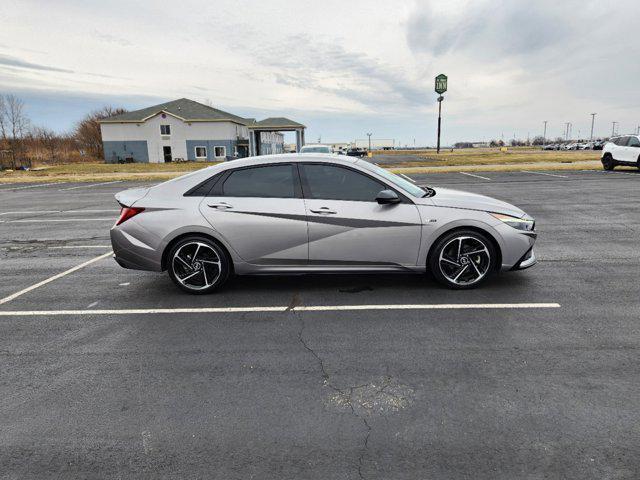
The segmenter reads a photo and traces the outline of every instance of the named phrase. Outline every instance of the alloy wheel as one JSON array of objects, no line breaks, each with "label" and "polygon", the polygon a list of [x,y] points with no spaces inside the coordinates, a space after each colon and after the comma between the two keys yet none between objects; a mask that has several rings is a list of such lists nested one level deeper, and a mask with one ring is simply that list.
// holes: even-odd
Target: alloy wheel
[{"label": "alloy wheel", "polygon": [[458,236],[448,241],[441,249],[438,262],[441,273],[448,281],[456,285],[465,286],[471,285],[481,280],[489,272],[491,265],[491,256],[489,250],[483,241],[477,238],[469,236]]},{"label": "alloy wheel", "polygon": [[176,280],[187,289],[197,291],[209,288],[218,282],[222,271],[222,263],[219,255],[211,246],[199,241],[193,241],[181,245],[175,252],[172,259],[172,267]]}]

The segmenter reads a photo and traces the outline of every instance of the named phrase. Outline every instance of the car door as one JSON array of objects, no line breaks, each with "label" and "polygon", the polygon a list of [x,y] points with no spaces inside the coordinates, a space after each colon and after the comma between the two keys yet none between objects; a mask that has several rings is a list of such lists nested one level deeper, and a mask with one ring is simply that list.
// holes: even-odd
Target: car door
[{"label": "car door", "polygon": [[402,194],[402,203],[381,205],[374,200],[380,191],[391,187],[358,170],[330,163],[305,163],[299,163],[307,215],[309,236],[309,261],[310,265],[364,266],[416,265],[421,236],[421,219],[417,207]]},{"label": "car door", "polygon": [[629,136],[628,139],[627,145],[624,149],[624,156],[623,161],[631,163],[636,163],[640,155],[640,140],[635,136]]},{"label": "car door", "polygon": [[306,265],[308,258],[308,240],[306,214],[296,165],[279,163],[234,169],[226,173],[200,205],[200,211],[211,225],[236,252],[242,259],[251,264],[262,265]]},{"label": "car door", "polygon": [[626,148],[628,137],[619,137],[613,140],[614,145],[611,152],[614,159],[618,161],[625,161]]}]

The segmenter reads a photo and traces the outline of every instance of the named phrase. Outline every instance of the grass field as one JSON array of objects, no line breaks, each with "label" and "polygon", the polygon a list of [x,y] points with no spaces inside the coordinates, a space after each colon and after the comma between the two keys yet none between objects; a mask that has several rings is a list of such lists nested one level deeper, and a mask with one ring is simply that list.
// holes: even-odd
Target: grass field
[{"label": "grass field", "polygon": [[[460,171],[503,171],[527,169],[561,170],[578,169],[600,169],[600,151],[543,151],[539,149],[520,147],[501,151],[495,148],[460,149],[436,154],[435,150],[377,151],[370,160],[374,162],[380,161],[381,165],[397,172],[422,173]],[[96,182],[122,180],[161,181],[173,178],[188,172],[211,166],[215,163],[184,162],[186,163],[151,164],[147,163],[127,164],[77,163],[39,168],[27,171],[0,171],[0,183],[47,182],[70,182],[77,181]]]},{"label": "grass field", "polygon": [[393,167],[434,167],[480,165],[515,165],[525,163],[535,163],[539,162],[552,163],[569,163],[599,160],[601,152],[589,150],[567,151],[545,151],[528,147],[509,148],[504,152],[497,148],[482,148],[451,150],[442,150],[438,155],[435,150],[378,151],[373,153],[373,161],[378,156],[391,157],[400,157],[399,161],[393,163]]}]

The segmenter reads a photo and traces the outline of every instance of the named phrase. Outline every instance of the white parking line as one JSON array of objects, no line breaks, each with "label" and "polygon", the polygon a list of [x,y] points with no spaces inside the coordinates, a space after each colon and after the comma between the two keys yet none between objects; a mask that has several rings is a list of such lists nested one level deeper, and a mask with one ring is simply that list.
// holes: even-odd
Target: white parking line
[{"label": "white parking line", "polygon": [[523,173],[527,173],[541,175],[556,177],[561,178],[568,178],[568,176],[553,174],[543,172],[529,171],[520,171]]},{"label": "white parking line", "polygon": [[458,172],[460,173],[464,175],[465,175],[478,178],[485,180],[491,181],[491,179],[489,178],[474,174],[463,172]]},{"label": "white parking line", "polygon": [[110,209],[98,210],[81,210],[49,210],[27,211],[14,211],[0,212],[0,215],[7,215],[30,214],[51,214],[60,213],[64,214],[71,213],[111,213],[118,214],[119,210]]},{"label": "white parking line", "polygon": [[63,222],[71,222],[94,221],[114,221],[117,219],[114,217],[109,217],[107,218],[76,218],[54,219],[46,219],[48,218],[40,219],[29,219],[9,220],[3,222],[5,223],[40,223]]},{"label": "white parking line", "polygon": [[123,181],[107,181],[109,182],[104,182],[86,185],[80,185],[63,189],[58,190],[61,191],[66,191],[78,189],[83,188],[87,188],[104,185],[112,184],[116,183],[120,183]]},{"label": "white parking line", "polygon": [[417,182],[408,176],[404,174],[400,173],[400,175],[411,182],[415,184]]},{"label": "white parking line", "polygon": [[205,313],[248,313],[252,312],[265,313],[270,312],[307,311],[312,312],[345,311],[390,310],[448,310],[491,309],[536,309],[561,308],[559,303],[506,303],[504,304],[402,304],[380,305],[332,305],[310,306],[297,306],[292,308],[283,306],[241,307],[180,308],[132,309],[87,310],[38,310],[16,311],[0,311],[0,316],[48,316],[71,315],[128,315],[161,314],[192,313],[196,314]]},{"label": "white parking line", "polygon": [[21,190],[26,189],[40,187],[55,185],[62,185],[67,183],[69,182],[54,182],[50,183],[40,184],[35,185],[31,185],[13,188],[4,188],[0,189],[0,192],[5,191]]},{"label": "white parking line", "polygon": [[109,252],[94,258],[65,271],[55,275],[6,297],[0,300],[0,305],[8,302],[31,291],[65,276],[112,255],[114,251],[109,251]]},{"label": "white parking line", "polygon": [[85,248],[87,249],[94,248],[103,249],[107,248],[111,248],[111,246],[109,245],[75,245],[71,246],[50,246],[46,248],[53,249],[76,249],[81,248],[81,249]]},{"label": "white parking line", "polygon": [[0,215],[21,214],[34,214],[55,213],[59,213],[62,211],[58,210],[42,210],[38,211],[13,211],[1,212]]}]

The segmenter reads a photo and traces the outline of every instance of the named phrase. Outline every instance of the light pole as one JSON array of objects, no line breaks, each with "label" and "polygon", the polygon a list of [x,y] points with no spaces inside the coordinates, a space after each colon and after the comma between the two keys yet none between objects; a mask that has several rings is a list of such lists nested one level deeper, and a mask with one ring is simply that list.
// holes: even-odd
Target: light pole
[{"label": "light pole", "polygon": [[596,113],[591,113],[592,119],[591,128],[590,141],[593,141],[594,126],[595,116],[598,114]]},{"label": "light pole", "polygon": [[438,103],[438,111],[437,134],[437,153],[440,154],[440,147],[441,125],[441,112],[442,102],[444,98],[442,94],[447,91],[448,78],[445,74],[440,74],[435,77],[435,92],[439,95],[437,99]]},{"label": "light pole", "polygon": [[372,133],[367,133],[368,139],[368,150],[371,151],[371,139]]},{"label": "light pole", "polygon": [[613,121],[612,124],[612,132],[611,136],[615,136],[615,130],[616,124],[620,123],[619,122]]},{"label": "light pole", "polygon": [[543,142],[543,147],[546,146],[546,137],[547,123],[549,123],[545,120],[544,122],[543,120],[544,125]]},{"label": "light pole", "polygon": [[568,141],[569,137],[569,128],[570,122],[566,122],[565,125],[566,126],[565,133],[565,141]]}]

